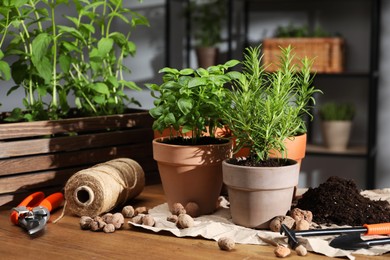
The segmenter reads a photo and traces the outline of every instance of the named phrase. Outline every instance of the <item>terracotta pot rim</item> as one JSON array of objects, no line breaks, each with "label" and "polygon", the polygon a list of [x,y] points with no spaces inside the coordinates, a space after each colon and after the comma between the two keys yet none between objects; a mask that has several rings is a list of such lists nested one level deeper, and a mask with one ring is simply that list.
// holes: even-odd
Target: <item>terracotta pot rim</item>
[{"label": "terracotta pot rim", "polygon": [[168,139],[170,138],[168,137],[158,137],[154,139],[153,138],[153,143],[157,143],[160,145],[174,147],[211,147],[220,146],[224,146],[233,142],[230,138],[217,138],[217,137],[215,138],[221,140],[225,140],[228,141],[223,143],[217,144],[211,144],[193,145],[184,145],[168,144],[161,141],[161,140]]}]

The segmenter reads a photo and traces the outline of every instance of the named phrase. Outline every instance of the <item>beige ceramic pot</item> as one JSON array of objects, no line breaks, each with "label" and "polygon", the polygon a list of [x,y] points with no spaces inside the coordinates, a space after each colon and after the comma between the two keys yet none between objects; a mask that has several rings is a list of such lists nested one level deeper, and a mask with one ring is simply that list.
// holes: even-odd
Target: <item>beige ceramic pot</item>
[{"label": "beige ceramic pot", "polygon": [[347,148],[350,136],[352,121],[343,121],[339,120],[341,121],[323,121],[321,125],[322,129],[323,137],[326,147],[333,151],[345,151]]},{"label": "beige ceramic pot", "polygon": [[230,210],[233,222],[244,227],[264,229],[268,229],[270,220],[275,216],[284,215],[290,210],[294,191],[294,187],[298,184],[299,172],[299,164],[293,160],[289,160],[293,163],[287,166],[279,167],[254,167],[238,166],[230,163],[226,160],[222,163],[223,169],[223,183],[227,186],[230,205]]},{"label": "beige ceramic pot", "polygon": [[232,156],[232,141],[228,141],[224,144],[212,145],[190,146],[172,145],[161,142],[164,138],[158,138],[153,141],[153,154],[154,158],[157,162],[162,184],[167,201],[170,209],[175,202],[182,203],[184,207],[188,202],[194,202],[198,204],[202,215],[211,213],[215,211],[222,186],[222,161]]}]

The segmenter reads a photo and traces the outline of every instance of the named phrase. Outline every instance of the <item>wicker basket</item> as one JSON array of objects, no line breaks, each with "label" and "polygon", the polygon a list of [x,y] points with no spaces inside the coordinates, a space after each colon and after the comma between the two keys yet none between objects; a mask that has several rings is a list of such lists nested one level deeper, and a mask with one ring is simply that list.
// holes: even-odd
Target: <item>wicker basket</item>
[{"label": "wicker basket", "polygon": [[320,73],[339,73],[344,71],[344,40],[340,38],[270,38],[263,40],[263,53],[264,51],[263,63],[267,66],[266,71],[273,71],[277,70],[281,52],[280,48],[289,46],[290,44],[293,48],[293,52],[295,56],[294,63],[300,65],[300,60],[306,56],[311,59],[315,59],[311,70]]}]

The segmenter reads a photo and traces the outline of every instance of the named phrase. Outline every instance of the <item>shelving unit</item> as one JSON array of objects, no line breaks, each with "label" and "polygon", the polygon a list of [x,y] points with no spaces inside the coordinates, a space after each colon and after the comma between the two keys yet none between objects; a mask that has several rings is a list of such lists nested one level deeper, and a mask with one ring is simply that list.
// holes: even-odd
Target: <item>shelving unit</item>
[{"label": "shelving unit", "polygon": [[[349,160],[348,159],[364,161],[365,188],[370,189],[375,188],[375,166],[377,139],[377,107],[379,68],[378,58],[380,31],[380,10],[381,0],[331,0],[327,1],[315,0],[227,0],[228,12],[225,34],[226,59],[236,58],[241,60],[244,48],[250,45],[260,44],[264,36],[259,27],[276,26],[286,24],[290,18],[289,14],[293,14],[291,22],[304,21],[312,29],[317,25],[330,32],[339,32],[346,41],[346,63],[344,72],[335,74],[316,74],[314,84],[325,92],[324,95],[316,97],[320,104],[328,98],[332,100],[352,100],[357,106],[357,117],[355,121],[351,139],[351,145],[346,152],[336,152],[330,151],[321,145],[319,122],[317,118],[309,125],[307,154],[304,165],[312,158]],[[187,37],[185,45],[187,66],[190,63],[190,52],[192,47],[190,43],[189,31],[191,27],[187,23],[186,32]],[[344,172],[334,172],[334,175],[342,176]],[[275,24],[283,20],[285,24]],[[166,0],[170,2],[177,2],[177,0]],[[348,165],[344,169],[348,170]]]}]

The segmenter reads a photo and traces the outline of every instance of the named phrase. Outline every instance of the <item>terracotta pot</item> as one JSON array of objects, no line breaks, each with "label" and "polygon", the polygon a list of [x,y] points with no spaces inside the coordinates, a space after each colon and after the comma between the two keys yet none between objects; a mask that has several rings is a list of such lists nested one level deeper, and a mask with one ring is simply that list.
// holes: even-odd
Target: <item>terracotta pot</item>
[{"label": "terracotta pot", "polygon": [[225,144],[192,146],[172,145],[161,142],[164,138],[158,138],[153,140],[153,154],[154,158],[157,162],[163,188],[170,210],[174,203],[179,202],[184,206],[189,202],[194,202],[198,204],[202,215],[211,213],[216,210],[217,201],[221,191],[222,185],[222,161],[227,158],[231,157],[232,151],[232,142],[228,140]]},{"label": "terracotta pot", "polygon": [[321,125],[322,129],[323,137],[325,144],[330,150],[337,151],[345,151],[347,148],[351,131],[352,121],[343,121],[339,120],[341,121],[323,121]]},{"label": "terracotta pot", "polygon": [[[306,133],[301,135],[296,136],[286,139],[284,143],[285,143],[287,154],[287,158],[297,161],[299,165],[301,165],[302,159],[305,157],[307,140],[307,135]],[[280,153],[276,151],[272,152],[270,153],[272,153],[272,157],[281,157]]]},{"label": "terracotta pot", "polygon": [[280,215],[285,215],[290,210],[294,191],[294,187],[298,184],[299,170],[299,164],[291,159],[292,165],[280,167],[253,167],[239,166],[228,163],[226,159],[222,164],[223,168],[223,181],[228,189],[231,216],[234,223],[242,226],[251,228],[268,229],[270,220],[274,217]]},{"label": "terracotta pot", "polygon": [[[307,135],[306,133],[301,135],[292,137],[285,140],[285,144],[287,152],[287,158],[295,160],[301,165],[302,160],[305,156],[306,152],[307,139]],[[248,156],[250,151],[249,148],[243,148],[234,155],[237,157],[246,157]],[[282,157],[280,153],[276,151],[272,151],[270,152],[272,157]]]},{"label": "terracotta pot", "polygon": [[197,50],[196,51],[198,63],[198,67],[205,68],[207,68],[216,64],[218,55],[218,48],[214,47],[199,47],[195,49]]}]

